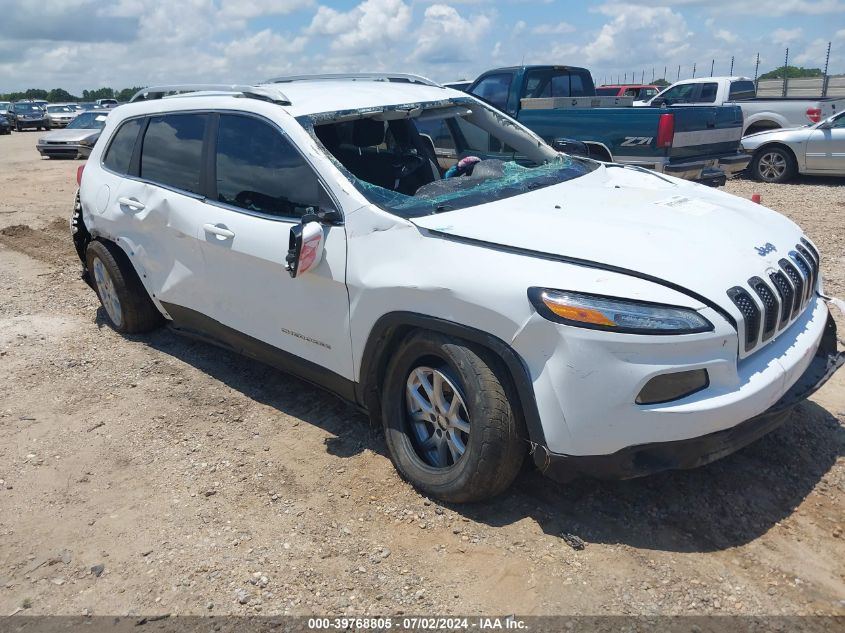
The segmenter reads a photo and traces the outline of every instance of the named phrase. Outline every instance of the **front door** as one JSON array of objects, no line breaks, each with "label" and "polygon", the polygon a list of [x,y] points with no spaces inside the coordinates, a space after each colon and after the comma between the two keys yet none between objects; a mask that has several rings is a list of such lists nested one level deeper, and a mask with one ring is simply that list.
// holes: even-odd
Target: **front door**
[{"label": "front door", "polygon": [[806,164],[807,170],[817,172],[828,172],[832,174],[845,175],[845,112],[842,112],[832,123],[830,127],[823,129],[816,129],[812,131],[807,141],[806,158]]},{"label": "front door", "polygon": [[344,378],[353,379],[349,320],[349,302],[345,283],[346,265],[346,234],[343,226],[325,226],[326,236],[323,260],[318,267],[293,279],[285,269],[290,230],[309,207],[317,208],[327,200],[318,177],[310,165],[277,126],[266,120],[250,115],[220,114],[218,128],[211,143],[213,153],[215,190],[206,202],[203,222],[198,228],[198,237],[206,263],[207,315],[225,326],[293,356],[295,361],[305,360],[305,374],[326,369]]}]

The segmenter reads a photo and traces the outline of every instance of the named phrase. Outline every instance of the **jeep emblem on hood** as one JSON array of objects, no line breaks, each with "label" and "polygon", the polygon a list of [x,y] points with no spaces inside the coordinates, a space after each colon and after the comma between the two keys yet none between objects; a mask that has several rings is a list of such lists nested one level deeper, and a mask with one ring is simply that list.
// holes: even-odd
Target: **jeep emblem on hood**
[{"label": "jeep emblem on hood", "polygon": [[777,250],[773,244],[767,242],[767,243],[762,246],[758,247],[754,247],[760,256],[764,256],[768,254]]}]

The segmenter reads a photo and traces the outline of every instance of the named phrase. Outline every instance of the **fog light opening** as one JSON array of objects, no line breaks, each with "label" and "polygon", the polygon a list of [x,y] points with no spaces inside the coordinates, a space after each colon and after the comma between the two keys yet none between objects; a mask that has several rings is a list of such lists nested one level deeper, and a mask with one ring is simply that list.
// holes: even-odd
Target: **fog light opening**
[{"label": "fog light opening", "polygon": [[709,383],[709,376],[705,369],[693,370],[669,373],[656,376],[649,380],[637,396],[635,402],[639,404],[659,404],[681,399],[708,387]]}]

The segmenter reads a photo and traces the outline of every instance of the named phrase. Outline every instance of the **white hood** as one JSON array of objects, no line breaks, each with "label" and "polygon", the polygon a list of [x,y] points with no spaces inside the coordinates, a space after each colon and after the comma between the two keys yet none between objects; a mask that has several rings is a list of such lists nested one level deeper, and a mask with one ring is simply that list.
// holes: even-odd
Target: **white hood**
[{"label": "white hood", "polygon": [[[708,298],[733,314],[739,314],[725,292],[735,285],[745,286],[750,276],[762,276],[793,249],[802,235],[800,228],[787,218],[758,204],[704,186],[659,176],[634,169],[603,166],[590,174],[561,184],[479,206],[413,219],[416,225],[452,235],[509,247],[591,261],[642,273],[668,281]],[[768,243],[777,249],[762,256],[758,250],[765,251]]]}]

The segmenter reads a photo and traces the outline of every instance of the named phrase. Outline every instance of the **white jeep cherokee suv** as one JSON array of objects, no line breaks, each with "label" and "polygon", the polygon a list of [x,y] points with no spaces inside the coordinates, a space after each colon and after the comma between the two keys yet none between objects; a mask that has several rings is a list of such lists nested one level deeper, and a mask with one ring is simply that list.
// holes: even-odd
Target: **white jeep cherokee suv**
[{"label": "white jeep cherokee suv", "polygon": [[507,489],[529,452],[540,470],[559,479],[578,474],[625,478],[708,463],[755,440],[785,420],[793,406],[822,384],[843,362],[819,277],[819,252],[794,223],[769,209],[719,191],[644,170],[561,155],[523,126],[468,95],[409,75],[284,78],[254,86],[173,86],[148,89],[111,114],[84,170],[73,223],[74,243],[115,330],[137,334],[165,322],[180,332],[204,338],[300,376],[347,398],[383,422],[392,461],[403,476],[428,494],[450,501],[480,500]]}]

